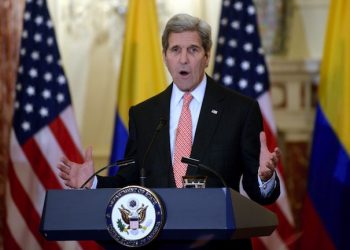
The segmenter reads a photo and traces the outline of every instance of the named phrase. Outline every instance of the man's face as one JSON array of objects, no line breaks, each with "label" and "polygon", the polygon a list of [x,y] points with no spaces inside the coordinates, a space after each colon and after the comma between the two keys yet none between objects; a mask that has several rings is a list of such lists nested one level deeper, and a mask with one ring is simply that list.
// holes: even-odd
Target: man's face
[{"label": "man's face", "polygon": [[180,90],[185,91],[191,91],[198,86],[204,77],[205,69],[208,65],[210,55],[209,53],[206,55],[199,36],[198,32],[192,31],[187,31],[180,33],[171,33],[168,40],[169,44],[168,49],[163,53],[163,57],[169,71],[172,77],[174,82]]}]

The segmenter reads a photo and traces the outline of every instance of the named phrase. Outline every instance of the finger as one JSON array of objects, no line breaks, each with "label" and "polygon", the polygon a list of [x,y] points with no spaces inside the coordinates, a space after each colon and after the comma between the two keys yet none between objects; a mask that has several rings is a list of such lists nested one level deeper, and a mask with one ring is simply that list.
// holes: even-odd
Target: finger
[{"label": "finger", "polygon": [[63,158],[62,156],[60,162],[69,168],[72,168],[70,166],[75,164],[75,163],[69,160],[67,159],[69,158],[67,158],[63,156]]},{"label": "finger", "polygon": [[261,148],[265,148],[263,149],[267,148],[266,137],[266,135],[264,131],[261,131],[260,134],[260,142]]},{"label": "finger", "polygon": [[274,150],[274,152],[278,158],[280,158],[282,153],[281,152],[279,148],[277,146]]},{"label": "finger", "polygon": [[90,146],[85,150],[85,154],[84,158],[86,162],[91,161],[92,161],[92,146]]},{"label": "finger", "polygon": [[66,181],[69,181],[70,179],[68,174],[61,172],[60,174],[59,172],[59,177]]},{"label": "finger", "polygon": [[62,172],[68,174],[69,174],[70,170],[70,166],[69,166],[62,162],[59,162],[58,165],[58,169]]}]

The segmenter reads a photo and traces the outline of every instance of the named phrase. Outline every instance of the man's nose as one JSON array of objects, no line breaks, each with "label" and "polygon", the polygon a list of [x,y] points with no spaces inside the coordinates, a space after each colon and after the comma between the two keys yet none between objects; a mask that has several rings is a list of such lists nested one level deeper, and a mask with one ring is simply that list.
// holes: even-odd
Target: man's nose
[{"label": "man's nose", "polygon": [[183,50],[180,55],[180,63],[185,64],[188,62],[188,55],[186,50]]}]

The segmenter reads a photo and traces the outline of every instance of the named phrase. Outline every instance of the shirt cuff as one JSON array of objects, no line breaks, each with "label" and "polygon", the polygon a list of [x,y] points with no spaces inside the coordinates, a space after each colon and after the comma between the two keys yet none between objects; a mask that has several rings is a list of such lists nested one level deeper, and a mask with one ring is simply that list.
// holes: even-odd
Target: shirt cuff
[{"label": "shirt cuff", "polygon": [[93,181],[92,185],[90,189],[96,189],[97,187],[98,181],[96,175],[93,180]]},{"label": "shirt cuff", "polygon": [[272,176],[269,180],[265,181],[265,182],[261,180],[262,179],[258,176],[259,187],[262,195],[264,197],[268,197],[272,192],[276,186],[276,173],[274,172]]}]

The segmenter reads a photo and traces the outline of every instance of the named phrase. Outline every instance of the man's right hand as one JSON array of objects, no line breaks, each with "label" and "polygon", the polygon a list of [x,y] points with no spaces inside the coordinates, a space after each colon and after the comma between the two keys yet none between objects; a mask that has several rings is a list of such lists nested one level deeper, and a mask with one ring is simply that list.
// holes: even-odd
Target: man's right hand
[{"label": "man's right hand", "polygon": [[[83,183],[91,176],[94,174],[94,165],[92,157],[92,148],[90,145],[85,152],[84,158],[84,162],[81,164],[76,163],[69,160],[63,156],[58,164],[58,169],[60,170],[59,174],[60,178],[64,180],[65,185],[70,188],[80,188]],[[93,181],[92,179],[90,182],[86,184],[86,187],[91,188]]]}]

